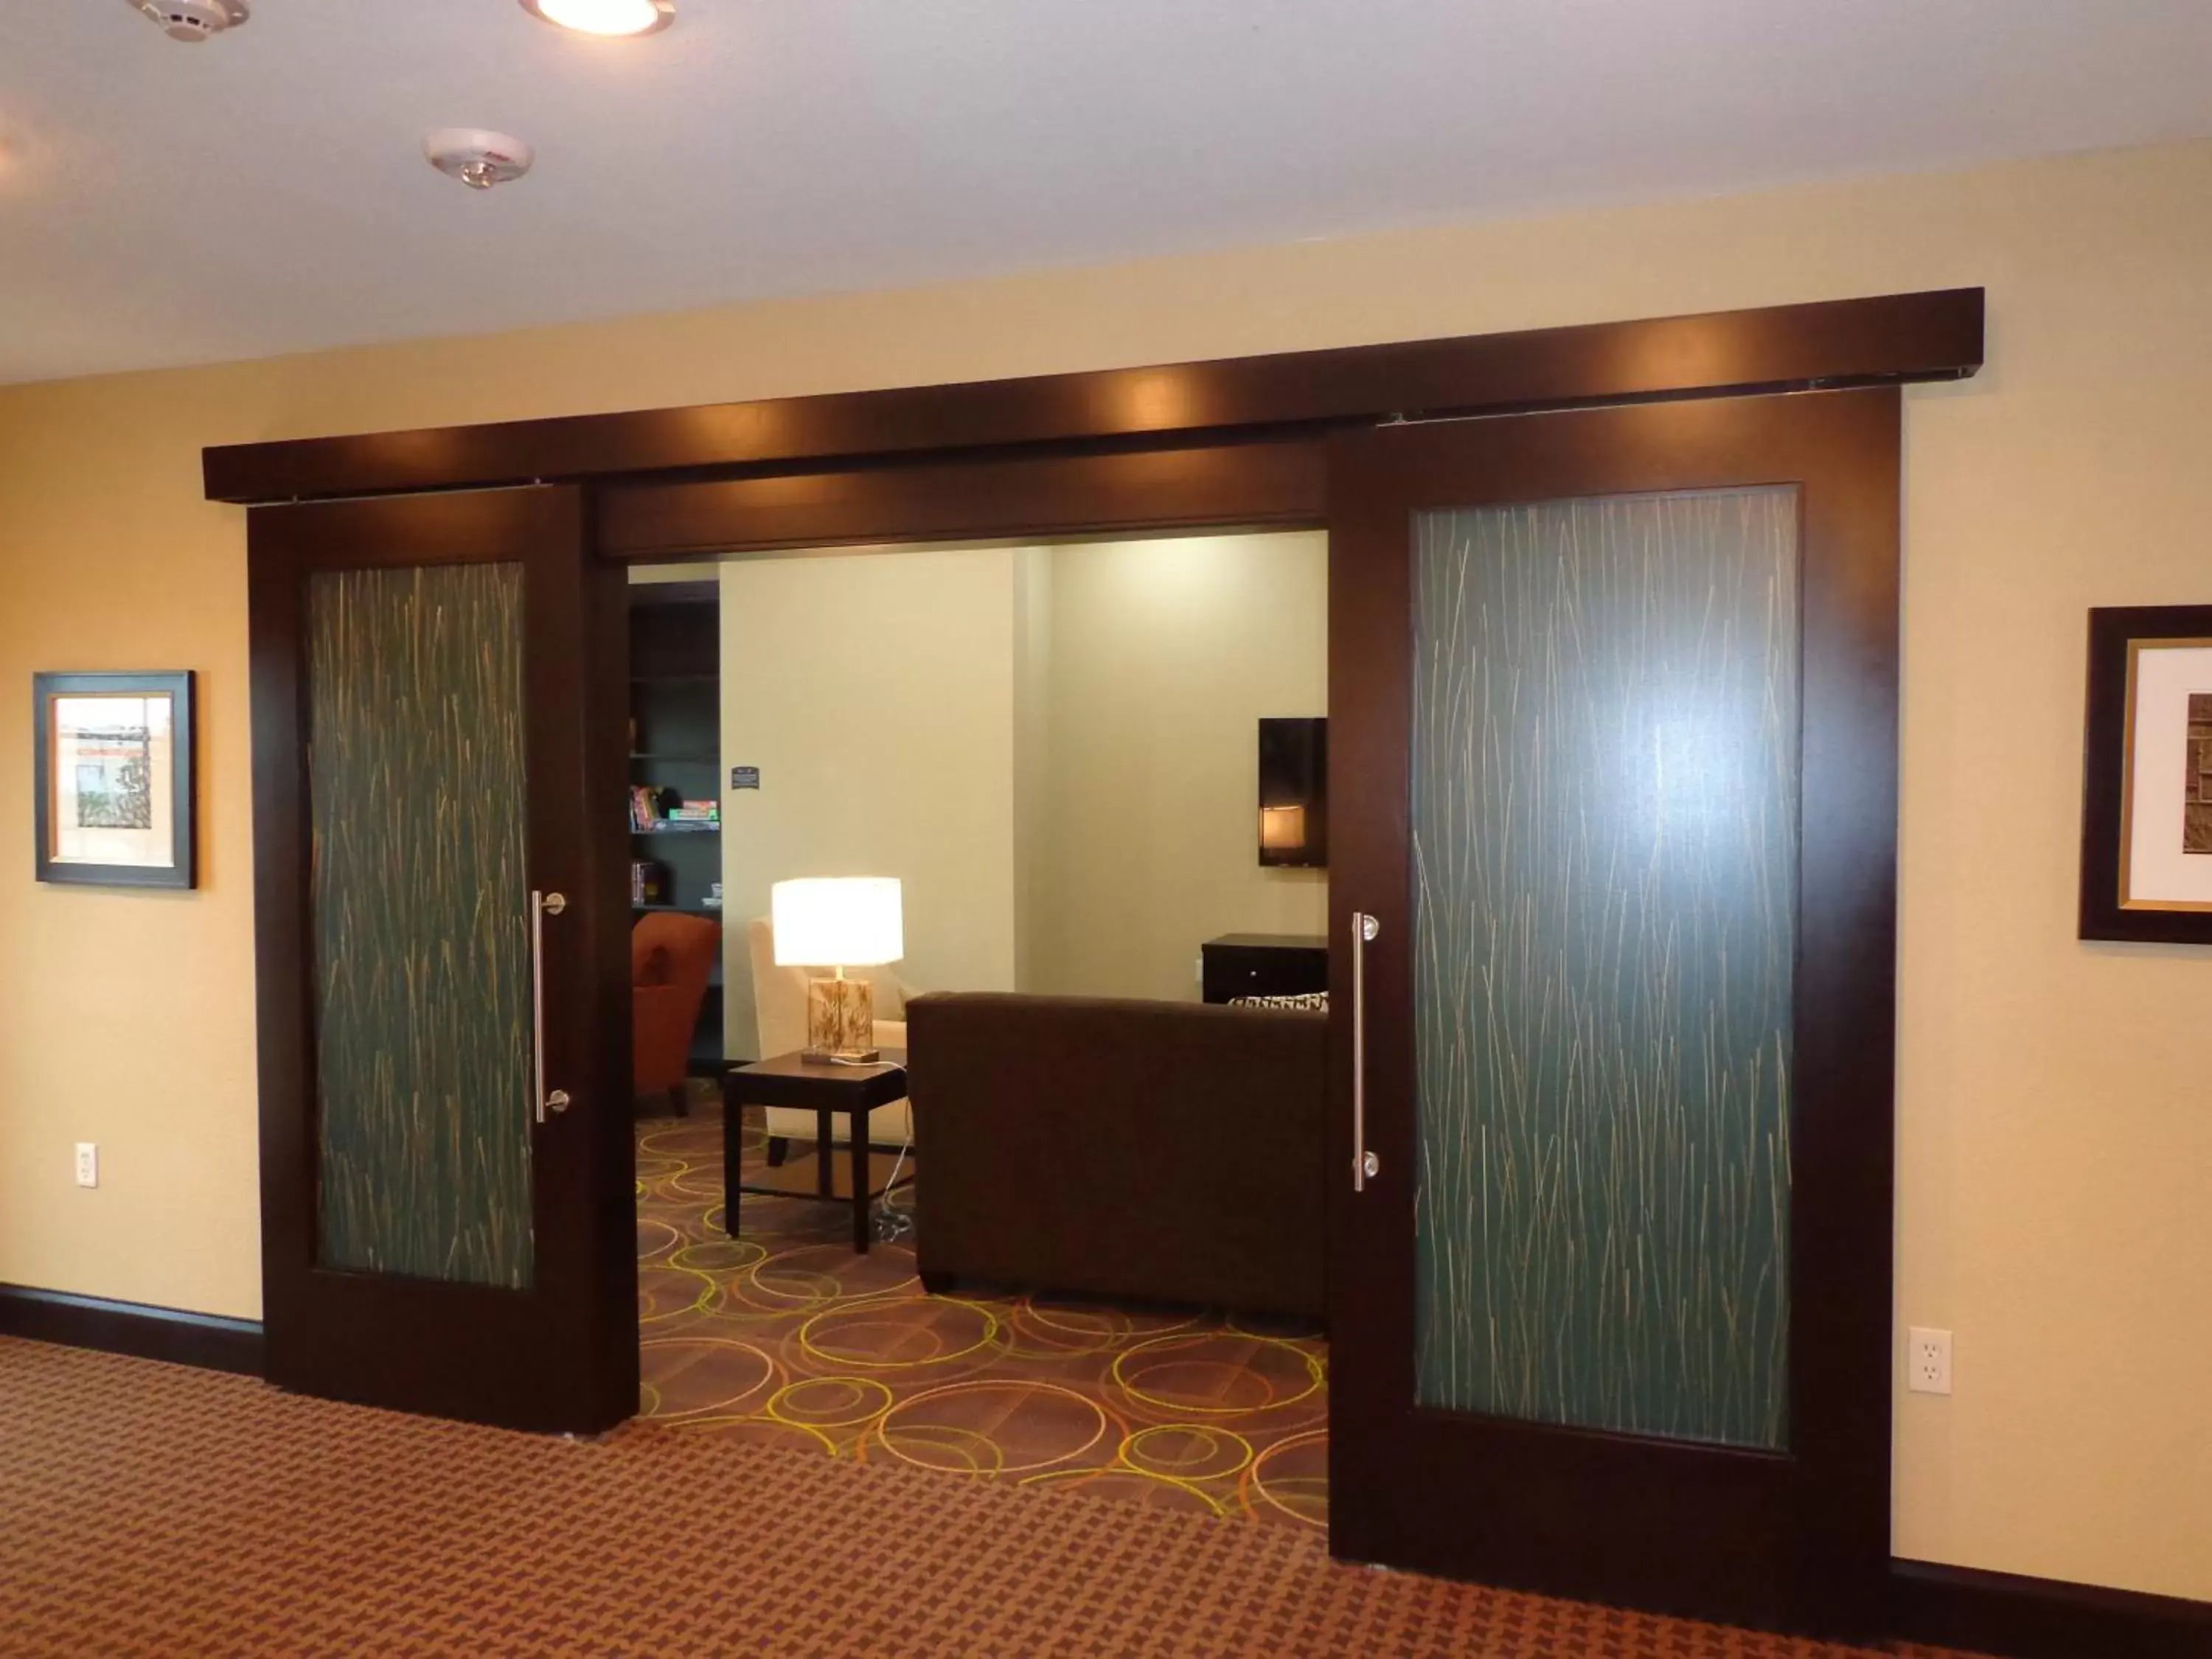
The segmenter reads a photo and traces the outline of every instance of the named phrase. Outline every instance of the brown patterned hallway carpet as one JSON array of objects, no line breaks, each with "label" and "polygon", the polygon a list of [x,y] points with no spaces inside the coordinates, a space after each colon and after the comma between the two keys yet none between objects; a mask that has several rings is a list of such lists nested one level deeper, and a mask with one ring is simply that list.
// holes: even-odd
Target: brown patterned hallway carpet
[{"label": "brown patterned hallway carpet", "polygon": [[0,1338],[0,1653],[10,1659],[196,1659],[199,1656],[717,1656],[1163,1659],[1170,1656],[1403,1656],[1405,1659],[1842,1659],[1852,1650],[1339,1565],[1301,1528],[1239,1525],[1134,1505],[1061,1501],[1013,1485],[955,1480],[902,1464],[800,1456],[731,1437],[631,1427],[599,1443],[571,1443],[289,1396],[249,1379]]},{"label": "brown patterned hallway carpet", "polygon": [[[917,1279],[912,1235],[854,1254],[848,1206],[744,1194],[738,1240],[725,1234],[719,1103],[638,1126],[643,1411],[653,1422],[867,1463],[901,1463],[1046,1492],[1110,1497],[1194,1514],[1253,1518],[1317,1531],[1326,1526],[1326,1344],[1312,1328],[1240,1318],[982,1293],[930,1297]],[[749,1177],[765,1158],[765,1134],[757,1125],[744,1131]],[[901,1188],[891,1202],[909,1206],[912,1188]]]}]

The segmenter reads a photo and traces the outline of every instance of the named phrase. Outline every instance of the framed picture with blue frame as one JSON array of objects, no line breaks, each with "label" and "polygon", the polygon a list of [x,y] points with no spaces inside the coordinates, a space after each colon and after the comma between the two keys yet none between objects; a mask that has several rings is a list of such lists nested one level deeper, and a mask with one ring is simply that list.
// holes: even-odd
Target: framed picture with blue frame
[{"label": "framed picture with blue frame", "polygon": [[42,672],[33,676],[36,874],[40,882],[119,887],[186,889],[195,886],[193,674],[186,671],[151,672]]}]

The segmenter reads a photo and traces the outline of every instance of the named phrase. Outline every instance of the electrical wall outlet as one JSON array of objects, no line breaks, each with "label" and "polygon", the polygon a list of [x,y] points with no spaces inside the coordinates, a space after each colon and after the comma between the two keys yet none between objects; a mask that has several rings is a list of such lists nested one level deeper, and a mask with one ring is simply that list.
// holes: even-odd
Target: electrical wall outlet
[{"label": "electrical wall outlet", "polygon": [[1908,1331],[1908,1385],[1910,1391],[1945,1395],[1952,1394],[1952,1334],[1949,1330],[1912,1327]]},{"label": "electrical wall outlet", "polygon": [[78,1186],[94,1188],[98,1184],[98,1155],[96,1143],[76,1143],[76,1179]]}]

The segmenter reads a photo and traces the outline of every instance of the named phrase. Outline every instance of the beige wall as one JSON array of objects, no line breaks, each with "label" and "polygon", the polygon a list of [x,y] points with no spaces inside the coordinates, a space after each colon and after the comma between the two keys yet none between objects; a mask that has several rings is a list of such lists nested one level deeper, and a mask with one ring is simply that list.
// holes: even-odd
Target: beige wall
[{"label": "beige wall", "polygon": [[1021,990],[1039,989],[1043,885],[1048,876],[1050,797],[1048,757],[1054,547],[1040,546],[1017,550],[1014,564],[1012,802],[1015,901],[1015,986]]},{"label": "beige wall", "polygon": [[767,914],[772,883],[804,875],[883,875],[902,879],[906,957],[896,973],[917,989],[1012,989],[1015,973],[1013,805],[1015,551],[999,549],[744,559],[721,565],[723,763],[760,767],[761,788],[724,793],[726,1029],[733,1047],[750,1049],[756,1029],[745,932],[749,919]]},{"label": "beige wall", "polygon": [[1308,532],[1061,545],[1051,550],[1037,868],[1024,927],[1030,939],[1029,987],[1043,991],[1196,1000],[1198,945],[1225,932],[1325,933],[1326,872],[1261,868],[1257,860],[1257,720],[1265,715],[1316,715],[1327,713],[1327,537]]},{"label": "beige wall", "polygon": [[[760,766],[762,788],[725,792],[727,1018],[732,1053],[751,1054],[756,1030],[744,924],[766,910],[772,883],[800,874],[894,873],[905,881],[908,956],[899,975],[916,988],[1006,989],[1196,1000],[1196,946],[1219,932],[1323,932],[1325,873],[1260,868],[1255,848],[1257,719],[1326,712],[1326,537],[1310,532],[1032,547],[785,556],[722,564],[724,765]],[[653,566],[641,579],[681,580],[716,566]]]},{"label": "beige wall", "polygon": [[[2212,1120],[2203,1077],[2212,951],[2079,944],[2072,928],[2085,607],[2211,600],[2212,145],[2196,145],[1482,226],[1445,228],[880,295],[848,296],[0,392],[0,685],[40,668],[194,667],[203,673],[205,884],[169,900],[36,887],[30,878],[27,721],[0,718],[0,1279],[241,1315],[258,1309],[242,514],[198,500],[202,444],[1150,362],[1975,283],[1990,289],[1991,366],[1978,380],[1908,397],[1898,1316],[1957,1332],[1955,1396],[1898,1396],[1894,1546],[1905,1555],[2190,1595],[2212,1596]],[[70,1186],[70,1142],[103,1142],[102,1188]]]}]

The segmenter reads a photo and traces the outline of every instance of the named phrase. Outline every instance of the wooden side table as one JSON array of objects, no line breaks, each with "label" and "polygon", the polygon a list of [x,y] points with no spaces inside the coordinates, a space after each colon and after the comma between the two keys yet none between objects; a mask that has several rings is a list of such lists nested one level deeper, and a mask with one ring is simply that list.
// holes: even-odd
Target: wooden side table
[{"label": "wooden side table", "polygon": [[[794,1053],[727,1069],[724,1073],[726,1231],[733,1238],[738,1236],[739,1194],[807,1197],[852,1204],[854,1249],[862,1255],[868,1251],[872,1201],[912,1179],[910,1158],[905,1179],[874,1188],[874,1158],[868,1144],[869,1112],[904,1097],[908,1091],[902,1050],[885,1049],[882,1063],[862,1066],[809,1064]],[[813,1189],[809,1192],[804,1163],[785,1163],[750,1185],[740,1181],[739,1112],[749,1104],[812,1110],[817,1118]],[[849,1170],[837,1170],[833,1145],[833,1117],[841,1112],[851,1117]]]}]

